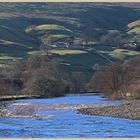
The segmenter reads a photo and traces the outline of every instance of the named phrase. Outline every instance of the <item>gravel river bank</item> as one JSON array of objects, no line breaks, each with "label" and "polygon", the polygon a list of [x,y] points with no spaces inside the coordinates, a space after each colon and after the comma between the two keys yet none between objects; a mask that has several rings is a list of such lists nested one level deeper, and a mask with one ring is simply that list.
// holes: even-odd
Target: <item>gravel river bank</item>
[{"label": "gravel river bank", "polygon": [[113,106],[115,105],[109,106],[96,106],[89,108],[84,108],[78,109],[79,112],[83,114],[91,115],[104,116],[110,116],[119,118],[123,118],[135,120],[140,120],[140,100],[133,100],[131,101],[127,101],[122,104],[118,106]]}]

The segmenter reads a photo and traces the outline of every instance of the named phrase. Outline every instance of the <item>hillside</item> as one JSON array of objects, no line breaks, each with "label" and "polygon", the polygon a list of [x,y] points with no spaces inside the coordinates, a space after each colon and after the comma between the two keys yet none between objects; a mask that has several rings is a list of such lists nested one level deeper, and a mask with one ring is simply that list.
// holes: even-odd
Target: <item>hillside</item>
[{"label": "hillside", "polygon": [[[23,3],[20,4],[16,3],[1,3],[0,7],[0,64],[9,62],[14,61],[22,58],[28,54],[33,54],[39,51],[39,48],[42,43],[46,43],[51,45],[56,48],[49,52],[50,58],[54,59],[59,63],[60,69],[63,73],[69,73],[70,75],[74,72],[83,72],[86,76],[88,80],[94,71],[99,67],[105,64],[109,63],[113,61],[121,61],[129,58],[138,54],[137,50],[132,50],[125,48],[121,49],[114,46],[100,44],[100,38],[106,34],[111,30],[117,30],[123,33],[127,33],[127,28],[133,28],[128,32],[139,32],[138,26],[136,25],[140,22],[133,22],[140,19],[140,9],[137,3],[135,4],[113,4],[109,3],[105,4],[93,3],[27,3],[29,4]],[[87,46],[79,50],[79,48],[68,48],[66,47],[72,44],[73,40],[79,41],[84,44],[88,42]],[[61,48],[61,50],[57,50]]]}]

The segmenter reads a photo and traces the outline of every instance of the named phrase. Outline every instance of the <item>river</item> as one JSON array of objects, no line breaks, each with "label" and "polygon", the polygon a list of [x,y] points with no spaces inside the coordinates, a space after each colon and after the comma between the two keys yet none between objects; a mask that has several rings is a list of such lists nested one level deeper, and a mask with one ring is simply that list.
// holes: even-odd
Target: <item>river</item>
[{"label": "river", "polygon": [[[52,109],[48,110],[40,110],[35,113],[42,115],[47,115],[45,114],[52,116],[52,117],[44,119],[39,120],[34,118],[25,118],[15,117],[0,118],[0,137],[3,138],[82,138],[80,137],[87,138],[103,138],[116,137],[129,138],[133,137],[136,138],[140,137],[140,121],[138,120],[132,120],[117,118],[110,117],[96,116],[83,115],[79,113],[75,110],[69,109]],[[60,105],[58,104],[65,105],[94,104],[98,105],[99,104],[113,104],[117,105],[121,102],[120,101],[108,100],[97,95],[92,95],[88,94],[90,95],[70,95],[63,97],[48,99],[34,99],[18,100],[14,102],[20,104],[25,103],[29,103],[35,106],[39,105],[41,104],[45,106],[50,105]]]}]

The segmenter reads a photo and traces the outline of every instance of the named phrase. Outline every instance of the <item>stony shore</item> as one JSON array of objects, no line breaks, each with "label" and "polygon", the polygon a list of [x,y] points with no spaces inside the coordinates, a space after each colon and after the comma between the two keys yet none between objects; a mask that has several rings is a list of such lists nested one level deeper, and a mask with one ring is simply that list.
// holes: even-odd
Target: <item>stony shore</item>
[{"label": "stony shore", "polygon": [[120,105],[118,106],[108,106],[100,107],[100,106],[89,108],[84,108],[78,109],[79,112],[83,114],[89,115],[100,116],[108,116],[120,118],[123,118],[135,120],[140,120],[140,100],[134,100],[130,101],[126,101]]}]

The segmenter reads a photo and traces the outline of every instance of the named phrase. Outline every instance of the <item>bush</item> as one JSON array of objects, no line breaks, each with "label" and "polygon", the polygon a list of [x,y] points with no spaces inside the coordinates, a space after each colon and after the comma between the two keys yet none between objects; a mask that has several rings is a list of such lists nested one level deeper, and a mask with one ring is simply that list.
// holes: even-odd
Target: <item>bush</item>
[{"label": "bush", "polygon": [[39,76],[34,82],[32,86],[33,86],[32,89],[33,94],[38,94],[42,97],[48,97],[46,98],[61,96],[64,94],[64,91],[61,84],[62,84],[62,81],[58,81],[57,79],[51,77],[43,76]]}]

